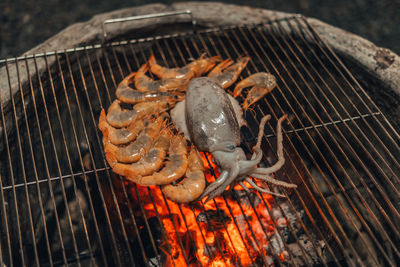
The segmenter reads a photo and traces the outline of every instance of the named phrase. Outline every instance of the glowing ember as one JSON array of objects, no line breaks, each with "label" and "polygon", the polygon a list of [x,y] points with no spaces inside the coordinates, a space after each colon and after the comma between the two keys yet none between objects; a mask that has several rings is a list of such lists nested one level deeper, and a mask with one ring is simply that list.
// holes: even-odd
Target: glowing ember
[{"label": "glowing ember", "polygon": [[[202,266],[235,266],[239,265],[246,266],[254,265],[262,259],[266,262],[271,262],[267,258],[268,237],[272,236],[275,232],[269,213],[271,196],[263,194],[263,199],[259,201],[258,205],[248,204],[251,202],[241,203],[233,197],[218,197],[204,205],[204,200],[190,205],[183,204],[179,205],[165,198],[159,187],[152,186],[148,188],[138,187],[139,192],[147,218],[153,217],[158,215],[164,228],[167,239],[159,249],[167,256],[166,266],[198,266],[200,261]],[[206,172],[207,181],[211,182],[215,180],[212,174],[219,176],[216,166],[211,161],[204,157],[204,166],[209,166]],[[242,188],[234,188],[238,191]],[[280,257],[284,260],[282,253]]]}]

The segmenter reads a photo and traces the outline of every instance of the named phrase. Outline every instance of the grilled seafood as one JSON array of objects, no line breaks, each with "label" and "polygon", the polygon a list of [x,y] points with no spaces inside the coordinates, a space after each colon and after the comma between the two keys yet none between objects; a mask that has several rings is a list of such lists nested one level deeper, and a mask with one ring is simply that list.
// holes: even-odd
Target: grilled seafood
[{"label": "grilled seafood", "polygon": [[238,78],[243,69],[245,68],[247,64],[250,59],[249,57],[243,57],[238,60],[234,65],[234,60],[228,59],[226,60],[217,65],[208,75],[208,77],[212,79],[216,82],[223,88],[225,89],[232,85]]},{"label": "grilled seafood", "polygon": [[174,106],[175,102],[170,99],[168,100],[163,100],[148,102],[144,102],[134,105],[132,110],[126,109],[122,109],[120,105],[121,102],[119,100],[115,100],[108,109],[106,118],[108,123],[112,126],[118,128],[125,127],[129,125],[133,122],[142,118],[149,115],[154,114],[160,113],[173,106]]},{"label": "grilled seafood", "polygon": [[163,92],[174,91],[185,90],[187,86],[190,79],[183,79],[167,78],[159,80],[155,80],[146,75],[146,73],[149,69],[149,63],[144,63],[136,73],[134,79],[134,83],[137,90],[143,92],[158,92],[156,91]]},{"label": "grilled seafood", "polygon": [[145,155],[141,157],[139,161],[131,164],[116,163],[112,168],[115,173],[125,176],[129,180],[136,182],[143,176],[148,175],[153,173],[161,168],[167,152],[172,134],[168,128],[164,128],[159,135]]},{"label": "grilled seafood", "polygon": [[170,184],[162,186],[162,190],[165,195],[170,199],[176,202],[181,203],[185,203],[193,201],[199,198],[203,191],[205,187],[206,183],[204,173],[204,168],[202,160],[200,155],[196,148],[192,147],[188,157],[188,165],[185,176],[182,181],[176,184]]},{"label": "grilled seafood", "polygon": [[103,136],[106,136],[106,141],[110,143],[115,145],[119,145],[126,144],[134,140],[143,128],[144,126],[144,121],[139,119],[136,123],[132,123],[126,128],[121,128],[119,129],[115,128],[108,123],[104,109],[103,108],[100,115],[98,127],[103,134]]},{"label": "grilled seafood", "polygon": [[239,96],[243,89],[252,86],[243,104],[243,109],[246,110],[253,104],[263,97],[265,95],[273,90],[276,86],[276,80],[275,76],[269,73],[264,72],[260,72],[252,75],[243,80],[236,85],[232,95],[235,97]]},{"label": "grilled seafood", "polygon": [[219,56],[209,58],[204,55],[202,55],[199,59],[195,60],[181,68],[168,68],[160,66],[156,61],[155,56],[151,55],[147,63],[150,65],[150,71],[161,79],[182,79],[189,80],[195,77],[198,77],[212,69],[215,66],[216,62],[221,61]]},{"label": "grilled seafood", "polygon": [[130,163],[138,161],[144,153],[148,150],[152,143],[154,139],[158,134],[162,127],[164,123],[164,117],[158,117],[155,121],[147,125],[140,133],[137,137],[135,141],[126,146],[122,147],[117,146],[107,141],[109,140],[108,131],[103,131],[103,143],[106,157],[111,167],[118,163],[116,162],[126,163]]},{"label": "grilled seafood", "polygon": [[[229,187],[236,183],[240,184],[247,192],[251,190],[242,182],[247,181],[254,190],[282,197],[283,195],[272,192],[258,185],[250,177],[288,188],[293,188],[297,186],[273,178],[272,174],[283,166],[285,160],[283,155],[282,124],[286,116],[281,117],[276,125],[278,162],[269,168],[257,168],[263,155],[260,147],[264,126],[270,116],[265,116],[260,123],[258,139],[251,158],[247,159],[244,152],[240,147],[240,127],[244,124],[242,110],[236,99],[223,90],[234,84],[250,59],[249,57],[242,57],[235,62],[229,58],[214,66],[217,62],[221,61],[220,57],[207,57],[203,56],[181,68],[168,68],[160,66],[152,54],[147,63],[141,66],[137,72],[132,73],[120,82],[116,91],[117,98],[109,108],[107,114],[102,109],[98,127],[102,131],[104,148],[107,160],[113,171],[131,181],[144,186],[161,185],[163,193],[170,199],[177,202],[190,202],[207,196],[207,201],[221,194]],[[237,84],[232,94],[236,97],[241,94],[244,88],[251,87],[243,104],[244,111],[276,87],[275,77],[268,73],[255,73]],[[220,177],[206,188],[203,162],[198,151],[212,152],[214,162],[221,171]],[[180,133],[183,132],[192,145],[189,155],[186,140]],[[149,70],[161,79],[155,80],[145,74]],[[133,104],[133,109],[123,109],[120,103]],[[209,71],[208,77],[195,78]],[[183,101],[183,95],[187,92]]]},{"label": "grilled seafood", "polygon": [[[220,177],[214,182],[208,186],[202,194],[201,198],[208,196],[207,201],[219,195],[230,185],[236,181],[241,181],[248,176],[255,176],[265,178],[277,170],[284,162],[283,153],[281,154],[277,165],[270,168],[256,168],[262,158],[262,152],[260,148],[256,146],[251,159],[247,161],[244,151],[239,147],[240,143],[240,134],[238,121],[228,96],[218,83],[207,77],[197,78],[192,80],[187,90],[185,107],[186,125],[189,132],[191,141],[201,151],[212,152],[214,162],[218,165],[221,171]],[[278,149],[282,147],[281,126],[282,119],[278,121],[278,143]],[[289,187],[295,187],[296,185],[281,182],[277,185]],[[260,129],[259,137],[263,135],[263,128]],[[267,181],[274,183],[276,181],[271,179]],[[260,188],[253,185],[255,189],[259,190]]]},{"label": "grilled seafood", "polygon": [[163,168],[159,171],[151,175],[139,178],[138,184],[147,186],[152,185],[162,185],[169,184],[180,178],[185,174],[187,167],[188,163],[187,154],[187,144],[185,139],[182,135],[178,135],[173,137],[169,149],[169,157],[168,161]]},{"label": "grilled seafood", "polygon": [[115,93],[118,99],[124,103],[133,104],[149,101],[166,100],[170,98],[174,98],[177,96],[168,92],[152,91],[146,91],[144,92],[136,90],[130,87],[129,86],[129,82],[130,76],[134,75],[137,73],[132,73],[119,84]]}]

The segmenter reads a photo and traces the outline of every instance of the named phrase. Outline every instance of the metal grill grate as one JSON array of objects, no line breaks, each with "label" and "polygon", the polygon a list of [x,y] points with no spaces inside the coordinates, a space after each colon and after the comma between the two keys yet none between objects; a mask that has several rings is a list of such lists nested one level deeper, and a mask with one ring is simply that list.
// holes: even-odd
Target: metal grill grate
[{"label": "metal grill grate", "polygon": [[[201,31],[195,34],[184,34],[87,47],[2,61],[9,80],[9,88],[2,88],[1,104],[0,181],[0,266],[56,265],[155,266],[166,264],[181,266],[176,254],[182,255],[186,264],[202,265],[193,256],[193,252],[203,248],[196,247],[195,239],[201,238],[205,241],[208,235],[199,227],[203,222],[197,219],[195,225],[188,225],[185,217],[205,215],[216,247],[205,246],[208,256],[225,255],[228,242],[233,246],[232,258],[237,265],[244,265],[229,227],[236,229],[246,247],[245,255],[253,265],[283,265],[308,266],[312,265],[365,266],[395,266],[400,260],[400,218],[399,211],[400,171],[400,136],[339,59],[303,18],[296,17],[261,25],[241,26]],[[278,87],[245,115],[250,129],[243,129],[244,148],[249,152],[256,136],[260,118],[269,112],[273,118],[267,128],[264,143],[265,161],[276,161],[274,126],[278,117],[287,113],[290,121],[285,125],[284,144],[286,164],[277,175],[281,179],[298,184],[300,188],[286,192],[288,200],[272,199],[260,194],[243,196],[237,192],[214,203],[221,229],[217,229],[203,205],[184,206],[167,201],[157,188],[143,188],[126,182],[112,173],[105,161],[97,121],[101,108],[107,108],[115,97],[114,92],[119,81],[143,64],[152,53],[168,67],[184,65],[189,58],[198,58],[203,52],[233,59],[246,55],[252,58],[241,78],[260,71],[269,71],[277,77]],[[268,244],[280,239],[280,252],[262,244],[253,228],[258,224]],[[252,200],[255,196],[268,213],[260,214]],[[178,242],[172,242],[166,228],[170,224]],[[286,231],[280,226],[277,214],[288,221]],[[251,222],[246,213],[247,209],[253,210],[257,219]],[[274,237],[265,224],[265,217],[269,217]],[[161,206],[169,211],[167,216],[158,213]],[[241,218],[232,215],[236,204]],[[221,231],[227,235],[227,242],[217,234]],[[189,230],[194,228],[200,231],[199,237]],[[228,213],[221,210],[221,203],[227,206]],[[292,244],[296,244],[300,251],[294,251]],[[186,229],[187,235],[182,235],[181,229]],[[281,251],[287,251],[282,260]]]}]

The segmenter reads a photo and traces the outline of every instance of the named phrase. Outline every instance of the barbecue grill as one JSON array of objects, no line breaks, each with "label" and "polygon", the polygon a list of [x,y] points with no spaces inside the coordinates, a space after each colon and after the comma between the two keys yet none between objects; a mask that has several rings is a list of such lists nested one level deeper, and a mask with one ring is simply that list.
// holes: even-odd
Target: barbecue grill
[{"label": "barbecue grill", "polygon": [[[249,23],[210,27],[213,22],[197,11],[208,8],[207,4],[193,4],[193,10],[118,20],[106,20],[97,36],[106,38],[103,43],[1,60],[0,199],[0,266],[62,265],[83,266],[183,266],[396,266],[400,260],[400,218],[399,211],[400,171],[400,136],[398,130],[398,102],[399,78],[395,76],[398,57],[386,50],[356,62],[357,53],[347,57],[337,53],[354,49],[332,44],[310,19],[297,15],[270,12],[270,20],[249,17]],[[240,79],[261,71],[269,71],[277,77],[278,87],[246,113],[247,127],[242,129],[243,148],[249,155],[256,140],[259,121],[267,113],[274,118],[267,124],[262,146],[265,156],[263,161],[266,166],[277,161],[274,124],[285,113],[289,118],[284,127],[284,150],[286,163],[275,177],[299,185],[295,190],[282,190],[287,199],[276,198],[263,194],[233,190],[205,205],[199,202],[181,206],[166,199],[158,187],[139,187],[112,173],[106,162],[97,125],[100,109],[108,107],[115,98],[115,88],[124,77],[140,67],[153,52],[163,65],[170,67],[181,66],[204,53],[235,59],[245,55],[252,58]],[[209,154],[205,154],[208,180],[213,181],[218,175]],[[144,26],[155,24],[167,24],[164,29],[174,33],[154,35],[155,29]],[[224,5],[223,13],[241,17],[237,7]],[[379,64],[374,75],[369,72],[374,68],[364,67],[374,55]],[[264,15],[260,10],[246,8],[241,11]],[[117,33],[110,31],[111,23],[121,25]],[[139,23],[122,22],[140,19]],[[329,28],[334,39],[335,29]]]}]

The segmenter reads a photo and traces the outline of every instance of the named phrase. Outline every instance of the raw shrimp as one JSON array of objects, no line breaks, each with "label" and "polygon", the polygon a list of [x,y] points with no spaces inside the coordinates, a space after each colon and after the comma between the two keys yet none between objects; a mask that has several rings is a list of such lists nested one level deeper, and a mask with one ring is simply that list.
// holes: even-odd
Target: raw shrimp
[{"label": "raw shrimp", "polygon": [[208,75],[208,77],[209,77],[218,83],[221,87],[225,89],[232,85],[238,78],[243,69],[245,68],[247,64],[250,59],[249,57],[245,57],[238,59],[237,63],[233,64],[234,62],[233,60],[229,59],[226,60],[217,65]]},{"label": "raw shrimp", "polygon": [[141,176],[149,175],[161,168],[164,160],[165,159],[172,135],[171,131],[167,128],[162,130],[160,134],[150,148],[146,154],[137,162],[131,164],[127,164],[117,163],[113,166],[113,171],[120,175],[126,176],[127,179],[133,182],[137,183]]},{"label": "raw shrimp", "polygon": [[169,148],[169,156],[168,161],[163,168],[159,171],[149,176],[141,177],[143,178],[138,179],[137,183],[144,186],[155,185],[162,185],[169,184],[180,178],[185,174],[187,167],[188,163],[187,154],[187,145],[186,141],[184,137],[180,135],[173,136],[173,138]]},{"label": "raw shrimp", "polygon": [[158,91],[165,92],[172,91],[185,90],[187,86],[190,79],[176,79],[170,78],[159,80],[155,80],[149,77],[145,74],[149,68],[149,64],[143,64],[136,74],[135,79],[135,85],[136,89],[143,92],[153,91]]},{"label": "raw shrimp", "polygon": [[276,80],[275,76],[269,73],[261,72],[252,75],[243,80],[237,84],[233,92],[233,96],[236,97],[241,94],[241,93],[244,88],[252,86],[252,87],[249,91],[247,96],[243,104],[244,110],[248,110],[249,106],[256,102],[260,99],[265,95],[273,90],[276,86]]},{"label": "raw shrimp", "polygon": [[106,118],[107,118],[108,123],[113,126],[119,128],[127,126],[133,121],[136,116],[137,115],[135,110],[122,109],[120,105],[120,101],[118,100],[114,100],[114,101],[108,109]]},{"label": "raw shrimp", "polygon": [[198,59],[193,61],[186,65],[180,68],[168,68],[160,66],[156,61],[154,55],[151,55],[148,62],[150,66],[150,71],[162,79],[182,79],[189,80],[195,77],[201,76],[202,74],[207,72],[215,66],[216,62],[221,61],[219,56],[209,58],[203,55]]},{"label": "raw shrimp", "polygon": [[153,122],[148,124],[140,133],[137,137],[135,141],[126,146],[122,147],[117,146],[107,142],[108,139],[107,132],[103,133],[104,150],[106,154],[106,159],[112,168],[117,162],[130,163],[138,161],[142,156],[146,152],[147,152],[156,136],[158,135],[160,130],[164,124],[164,117],[159,117]]},{"label": "raw shrimp", "polygon": [[125,103],[132,104],[134,104],[147,101],[155,101],[178,97],[169,92],[152,91],[146,92],[142,92],[134,90],[128,87],[124,87],[117,93],[116,94],[119,100]]},{"label": "raw shrimp", "polygon": [[162,191],[167,197],[173,201],[180,203],[185,203],[190,202],[196,200],[201,195],[204,190],[206,183],[204,173],[204,168],[202,160],[200,155],[196,148],[192,146],[191,150],[188,157],[188,167],[185,176],[182,181],[174,185],[170,184],[162,186]]},{"label": "raw shrimp", "polygon": [[133,122],[146,116],[149,115],[162,112],[171,107],[174,106],[176,100],[169,99],[167,100],[163,100],[139,103],[133,106],[133,110],[123,109],[121,108],[119,100],[115,100],[109,108],[107,114],[107,122],[112,126],[118,128],[125,127],[129,125]]},{"label": "raw shrimp", "polygon": [[118,129],[113,127],[107,122],[106,115],[103,108],[100,115],[98,127],[103,134],[103,136],[107,136],[107,141],[115,145],[119,145],[126,144],[130,142],[135,139],[140,132],[144,128],[144,124],[143,120],[138,120],[134,123],[132,123],[126,128],[122,128]]},{"label": "raw shrimp", "polygon": [[135,104],[141,102],[149,101],[153,101],[171,98],[175,98],[174,94],[168,92],[150,91],[146,91],[144,92],[134,89],[129,86],[132,82],[133,78],[137,74],[134,72],[129,75],[120,82],[115,93],[117,98],[121,101],[125,103],[131,104]]}]

